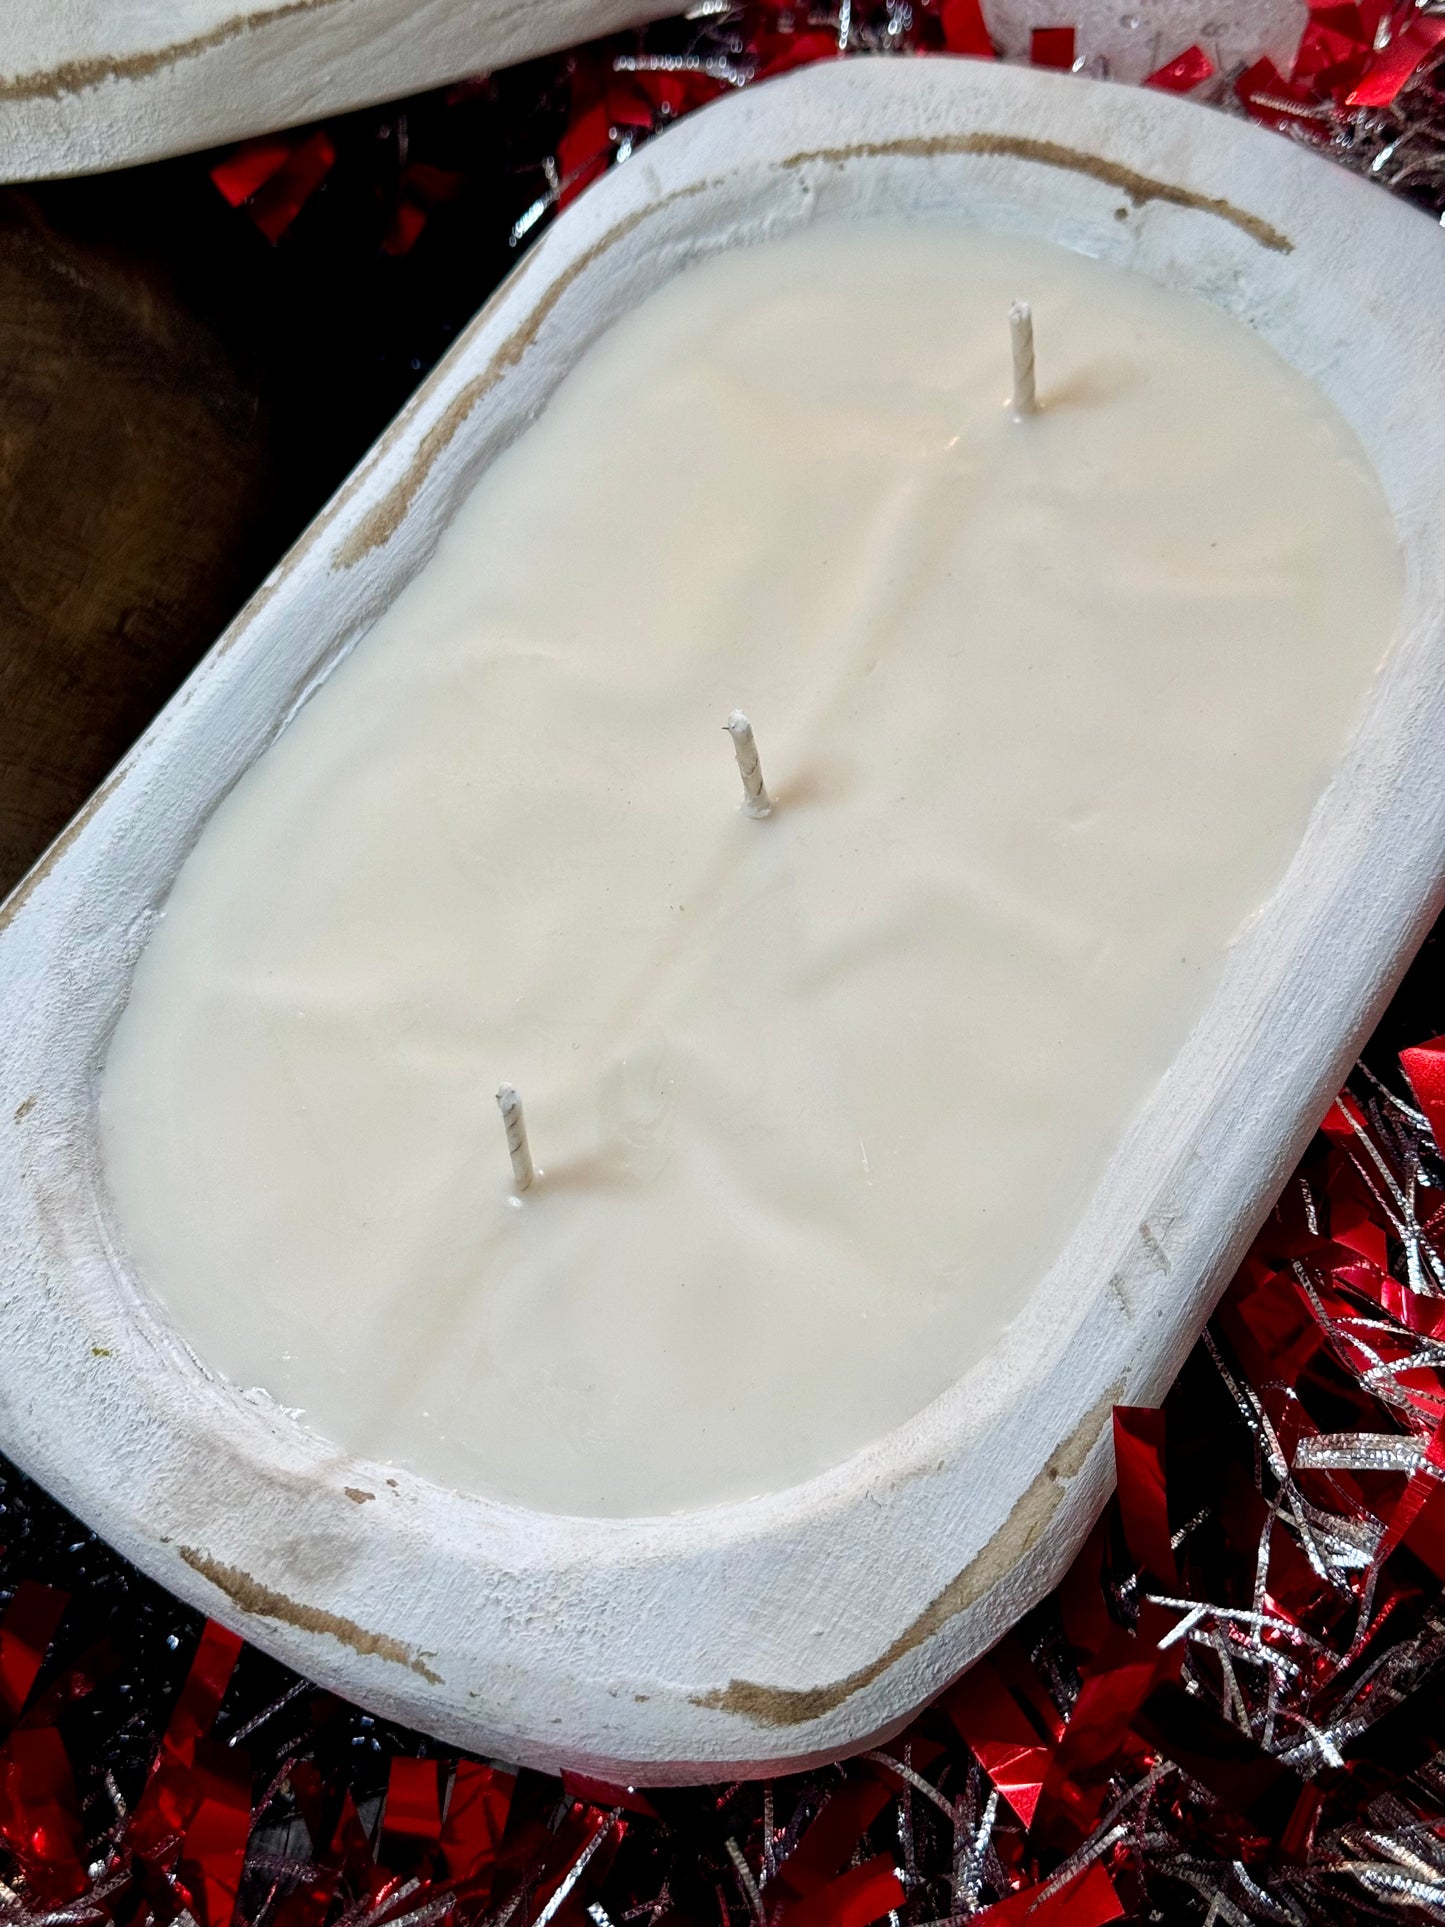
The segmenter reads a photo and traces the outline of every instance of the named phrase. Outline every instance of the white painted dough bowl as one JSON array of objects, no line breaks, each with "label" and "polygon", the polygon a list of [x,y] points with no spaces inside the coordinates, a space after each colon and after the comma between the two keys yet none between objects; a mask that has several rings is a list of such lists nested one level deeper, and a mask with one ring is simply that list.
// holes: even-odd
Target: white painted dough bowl
[{"label": "white painted dough bowl", "polygon": [[[1099,1509],[1112,1473],[1110,1406],[1158,1401],[1440,900],[1445,860],[1445,378],[1445,246],[1426,219],[1279,138],[1168,97],[1034,72],[943,60],[830,64],[730,99],[669,133],[589,192],[546,235],[0,918],[0,1444],[155,1579],[333,1689],[448,1740],[522,1761],[644,1782],[706,1780],[840,1753],[894,1728],[1056,1581]],[[1125,1142],[1064,1251],[992,1357],[909,1424],[810,1484],[747,1503],[663,1519],[591,1521],[529,1514],[339,1454],[269,1403],[215,1379],[168,1329],[134,1282],[98,1176],[95,1077],[149,923],[210,810],[429,553],[455,504],[601,330],[694,256],[817,221],[912,213],[1050,237],[1212,299],[1247,320],[1334,398],[1376,462],[1408,554],[1404,626],[1350,750],[1281,886],[1236,942],[1214,1000]]]},{"label": "white painted dough bowl", "polygon": [[673,10],[675,0],[172,0],[152,6],[129,0],[6,0],[0,24],[0,179],[15,180],[100,171],[255,135],[498,68]]},{"label": "white painted dough bowl", "polygon": [[[250,136],[501,67],[682,9],[681,0],[163,0],[6,0],[0,12],[0,181],[104,170]],[[1080,57],[1106,56],[1116,77],[1135,79],[1201,38],[1221,68],[1266,52],[1286,61],[1305,17],[1303,0],[1163,0],[1126,15],[1114,0],[1073,0],[1067,16],[1077,24]],[[984,0],[985,21],[1003,53],[1026,58],[1037,0]]]}]

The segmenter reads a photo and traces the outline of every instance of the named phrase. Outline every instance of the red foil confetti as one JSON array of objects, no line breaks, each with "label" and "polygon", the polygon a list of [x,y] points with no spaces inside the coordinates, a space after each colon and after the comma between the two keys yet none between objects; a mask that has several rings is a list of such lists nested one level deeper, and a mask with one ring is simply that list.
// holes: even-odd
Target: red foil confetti
[{"label": "red foil confetti", "polygon": [[[703,0],[688,15],[586,45],[518,72],[534,81],[540,144],[530,153],[510,151],[505,175],[496,173],[496,153],[463,119],[494,83],[465,80],[411,105],[426,107],[422,137],[435,151],[411,152],[405,105],[242,143],[213,162],[210,174],[219,192],[273,243],[292,243],[308,204],[323,187],[346,203],[350,224],[386,257],[407,256],[451,202],[511,195],[514,181],[539,176],[538,191],[520,205],[510,231],[515,248],[610,166],[626,160],[652,133],[723,94],[814,61],[853,53],[995,57],[981,0],[828,0],[804,7],[777,0]],[[1445,62],[1445,0],[1310,0],[1299,46],[1286,71],[1267,58],[1223,72],[1210,34],[1163,59],[1143,84],[1201,98],[1328,149],[1345,164],[1436,208],[1445,200],[1445,102],[1438,77]],[[1055,16],[1031,29],[1030,58],[1037,65],[1109,77],[1109,55]],[[1124,27],[1139,28],[1141,17],[1120,15]],[[447,109],[463,116],[448,135]]]},{"label": "red foil confetti", "polygon": [[1201,46],[1196,43],[1146,77],[1144,85],[1175,93],[1188,93],[1211,78],[1216,70],[1213,62]]},{"label": "red foil confetti", "polygon": [[331,135],[323,128],[289,135],[270,136],[245,143],[212,168],[211,178],[223,196],[232,206],[244,206],[251,221],[272,243],[280,239],[329,173],[337,156]]},{"label": "red foil confetti", "polygon": [[994,58],[994,50],[983,15],[980,0],[942,0],[938,13],[944,47],[950,53],[990,59]]},{"label": "red foil confetti", "polygon": [[0,1721],[12,1725],[28,1699],[68,1601],[68,1595],[26,1578],[16,1586],[4,1615],[0,1619]]},{"label": "red foil confetti", "polygon": [[[808,1774],[722,1788],[642,1791],[471,1759],[341,1703],[170,1600],[0,1463],[0,1927],[171,1927],[639,1927],[1020,1927],[1100,1927],[1109,1920],[1319,1923],[1445,1919],[1445,1037],[1405,1050],[1398,1090],[1362,1074],[1339,1100],[1162,1408],[1115,1413],[1117,1494],[1058,1590],[888,1746]],[[805,62],[856,52],[993,56],[979,0],[863,0],[803,8],[749,0],[597,43],[530,68],[541,144],[479,181],[460,141],[421,151],[403,106],[246,143],[209,162],[216,190],[272,244],[305,247],[307,209],[322,188],[370,208],[370,245],[402,267],[472,192],[514,193],[513,246],[651,133],[709,100]],[[1435,208],[1445,204],[1445,10],[1367,0],[1310,7],[1295,60],[1221,74],[1208,36],[1159,65],[1145,84],[1215,98]],[[1070,26],[1045,23],[1034,36],[1035,61],[1108,72]],[[475,112],[490,83],[475,81],[432,96],[424,128]],[[346,170],[359,135],[387,165]]]},{"label": "red foil confetti", "polygon": [[1040,27],[1032,29],[1030,45],[1030,58],[1032,65],[1069,71],[1073,68],[1076,56],[1076,33],[1072,26],[1060,27]]}]

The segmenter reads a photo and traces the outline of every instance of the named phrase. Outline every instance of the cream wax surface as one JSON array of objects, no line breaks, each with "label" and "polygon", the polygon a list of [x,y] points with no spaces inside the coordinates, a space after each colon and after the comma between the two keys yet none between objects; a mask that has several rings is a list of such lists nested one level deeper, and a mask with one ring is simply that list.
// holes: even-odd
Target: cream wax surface
[{"label": "cream wax surface", "polygon": [[[1308,383],[1223,312],[1055,248],[945,226],[827,228],[694,266],[608,333],[462,505],[434,557],[214,814],[153,929],[102,1075],[101,1118],[109,1194],[136,1270],[202,1358],[243,1386],[260,1385],[339,1445],[477,1492],[561,1512],[642,1515],[774,1490],[827,1467],[912,1415],[986,1354],[1061,1248],[1116,1145],[1205,1006],[1232,938],[1282,875],[1396,626],[1401,567],[1384,498],[1352,435]],[[1008,305],[1023,296],[1036,312],[1041,415],[1010,418]],[[746,817],[725,721],[736,705],[751,715],[776,813]],[[515,1198],[494,1093],[504,1079],[523,1093],[540,1178]]]}]

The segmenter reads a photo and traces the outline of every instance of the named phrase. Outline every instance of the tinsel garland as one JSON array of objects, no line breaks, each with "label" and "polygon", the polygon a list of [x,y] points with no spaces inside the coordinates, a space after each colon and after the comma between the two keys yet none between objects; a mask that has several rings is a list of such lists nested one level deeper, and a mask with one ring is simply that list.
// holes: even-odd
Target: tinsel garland
[{"label": "tinsel garland", "polygon": [[[509,178],[484,183],[492,197],[513,193],[516,181],[533,174],[539,189],[517,211],[509,232],[514,249],[609,166],[628,160],[643,140],[700,105],[803,64],[858,53],[913,55],[938,52],[989,59],[995,56],[979,0],[828,0],[823,6],[766,0],[701,0],[684,15],[535,63],[500,81],[515,122],[517,84],[536,101],[534,150],[514,144],[508,155]],[[1236,71],[1221,72],[1208,40],[1183,46],[1142,84],[1200,99],[1275,127],[1433,209],[1445,208],[1445,103],[1439,56],[1445,45],[1445,0],[1309,0],[1308,19],[1288,73],[1264,57]],[[391,256],[413,248],[432,216],[474,186],[475,149],[494,162],[492,131],[468,122],[467,110],[497,93],[498,82],[482,79],[346,122],[346,133],[381,134],[386,157],[370,174],[379,246]],[[337,163],[338,127],[300,129],[244,143],[216,160],[211,171],[219,191],[273,242],[284,236]],[[1032,63],[1109,77],[1108,54],[1081,52],[1074,27],[1050,25],[1032,31]]]},{"label": "tinsel garland", "polygon": [[[151,1586],[18,1474],[0,1484],[0,1921],[237,1927],[549,1927],[940,1927],[946,1922],[1088,1927],[1114,1919],[1309,1922],[1445,1918],[1445,1038],[1405,1052],[1398,1092],[1362,1072],[1338,1103],[1161,1411],[1116,1413],[1117,1495],[1059,1590],[888,1747],[814,1773],[703,1790],[644,1793],[464,1758],[324,1694]],[[662,124],[728,89],[855,48],[991,54],[976,0],[786,8],[703,3],[690,17],[539,63],[504,84],[536,95],[537,153],[513,157],[514,244]],[[1435,208],[1445,204],[1445,9],[1367,3],[1314,6],[1290,72],[1262,62],[1222,76],[1207,45],[1182,48],[1148,82],[1248,113]],[[272,242],[304,246],[304,215],[349,131],[326,126],[254,141],[208,163],[220,192]],[[408,147],[406,106],[386,110],[388,169],[371,176],[375,246],[399,258],[469,183],[465,142],[437,157]],[[433,130],[493,97],[484,81],[432,97],[414,121]],[[1074,32],[1054,25],[1033,37],[1039,63],[1074,65]]]}]

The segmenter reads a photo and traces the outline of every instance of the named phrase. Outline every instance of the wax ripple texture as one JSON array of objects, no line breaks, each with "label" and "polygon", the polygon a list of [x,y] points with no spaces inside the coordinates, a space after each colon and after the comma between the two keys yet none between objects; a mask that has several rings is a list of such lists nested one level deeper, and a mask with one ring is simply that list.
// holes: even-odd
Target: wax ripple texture
[{"label": "wax ripple texture", "polygon": [[[1283,875],[1397,628],[1401,566],[1389,510],[1359,445],[1323,398],[1234,316],[1059,248],[948,225],[821,227],[692,266],[603,336],[463,504],[428,563],[214,814],[153,927],[101,1078],[105,1173],[122,1242],[143,1283],[212,1368],[272,1395],[337,1444],[481,1494],[556,1512],[638,1516],[745,1498],[813,1476],[907,1420],[987,1356],[1058,1253],[1121,1139],[1208,1003],[1234,937]],[[1009,306],[1027,298],[1035,315],[1039,413],[1012,417]],[[725,721],[740,706],[753,723],[775,810],[746,816]],[[523,1095],[538,1179],[517,1199],[494,1095],[507,1082]]]}]

